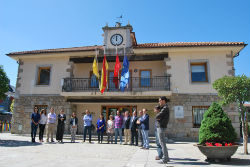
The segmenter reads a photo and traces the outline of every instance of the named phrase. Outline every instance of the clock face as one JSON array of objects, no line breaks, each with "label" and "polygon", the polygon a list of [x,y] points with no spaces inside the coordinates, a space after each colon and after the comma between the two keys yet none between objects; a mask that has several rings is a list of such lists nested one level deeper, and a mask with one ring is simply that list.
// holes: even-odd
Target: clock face
[{"label": "clock face", "polygon": [[110,40],[112,45],[117,46],[121,44],[122,44],[123,40],[123,39],[122,35],[118,34],[115,34],[111,36]]}]

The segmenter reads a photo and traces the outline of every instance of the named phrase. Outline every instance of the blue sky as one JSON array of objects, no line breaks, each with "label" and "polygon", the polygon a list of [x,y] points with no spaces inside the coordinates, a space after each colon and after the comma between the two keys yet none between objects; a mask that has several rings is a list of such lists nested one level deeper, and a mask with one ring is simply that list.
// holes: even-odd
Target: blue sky
[{"label": "blue sky", "polygon": [[[117,16],[123,15],[122,23],[126,25],[129,20],[134,29],[138,43],[165,42],[190,42],[213,41],[232,41],[249,43],[250,17],[250,5],[249,0],[156,0],[146,0],[142,1],[138,0],[74,0],[70,1],[66,0],[21,0],[0,0],[0,62],[11,81],[11,85],[15,85],[17,73],[17,62],[4,55],[10,52],[41,49],[59,48],[98,45],[102,45],[102,27],[108,22],[110,26],[115,24]],[[247,46],[235,60],[236,75],[244,74],[250,77],[250,46]]]}]

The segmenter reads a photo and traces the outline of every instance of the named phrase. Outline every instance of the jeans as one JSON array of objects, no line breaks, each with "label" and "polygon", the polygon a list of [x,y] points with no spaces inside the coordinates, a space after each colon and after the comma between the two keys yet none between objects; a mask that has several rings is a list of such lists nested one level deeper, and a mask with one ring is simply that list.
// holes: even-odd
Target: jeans
[{"label": "jeans", "polygon": [[122,128],[115,128],[115,144],[117,144],[118,133],[119,133],[120,139],[120,144],[122,144]]},{"label": "jeans", "polygon": [[91,142],[91,126],[84,126],[84,136],[83,140],[85,141],[86,139],[86,135],[88,130],[89,138],[89,142]]},{"label": "jeans", "polygon": [[36,125],[32,123],[31,126],[31,134],[32,142],[35,142],[36,133],[37,131],[38,125]]},{"label": "jeans", "polygon": [[140,129],[138,129],[138,137],[141,142],[140,146],[143,147],[144,144],[142,134],[142,130]]},{"label": "jeans", "polygon": [[158,138],[157,128],[155,131],[156,143],[157,147],[158,157],[161,159],[163,156],[162,148],[159,142],[159,136]]},{"label": "jeans", "polygon": [[39,124],[39,140],[43,140],[43,137],[46,124]]},{"label": "jeans", "polygon": [[149,130],[143,130],[142,128],[142,135],[144,144],[143,145],[144,148],[149,148],[149,139],[148,134]]},{"label": "jeans", "polygon": [[169,157],[168,152],[166,145],[166,140],[165,136],[166,128],[157,128],[157,132],[159,140],[159,142],[162,148],[163,157],[161,158],[165,161],[169,161]]}]

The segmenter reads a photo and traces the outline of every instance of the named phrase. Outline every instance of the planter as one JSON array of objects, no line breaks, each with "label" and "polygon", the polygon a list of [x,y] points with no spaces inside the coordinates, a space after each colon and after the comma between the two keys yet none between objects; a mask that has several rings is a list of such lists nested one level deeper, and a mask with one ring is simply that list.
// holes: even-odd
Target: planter
[{"label": "planter", "polygon": [[196,145],[202,153],[206,156],[208,161],[214,161],[212,160],[218,161],[222,161],[220,160],[227,159],[229,161],[231,160],[231,156],[237,151],[239,145],[225,146],[210,146]]}]

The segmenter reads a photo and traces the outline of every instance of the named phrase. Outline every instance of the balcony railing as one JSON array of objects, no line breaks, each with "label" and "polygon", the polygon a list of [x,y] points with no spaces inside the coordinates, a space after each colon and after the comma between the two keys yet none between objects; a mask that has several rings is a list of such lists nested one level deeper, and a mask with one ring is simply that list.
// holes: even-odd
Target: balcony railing
[{"label": "balcony railing", "polygon": [[[146,78],[132,77],[129,79],[129,83],[128,85],[125,89],[126,92],[131,91],[135,92],[144,91],[169,91],[170,89],[170,76],[157,76],[150,78]],[[63,81],[62,91],[65,92],[99,92],[99,87],[98,82],[96,79],[84,78],[64,78]],[[122,91],[118,88],[116,88],[114,83],[113,82],[113,78],[109,78],[111,79],[108,79],[108,85],[105,91],[109,92],[113,92]]]}]

